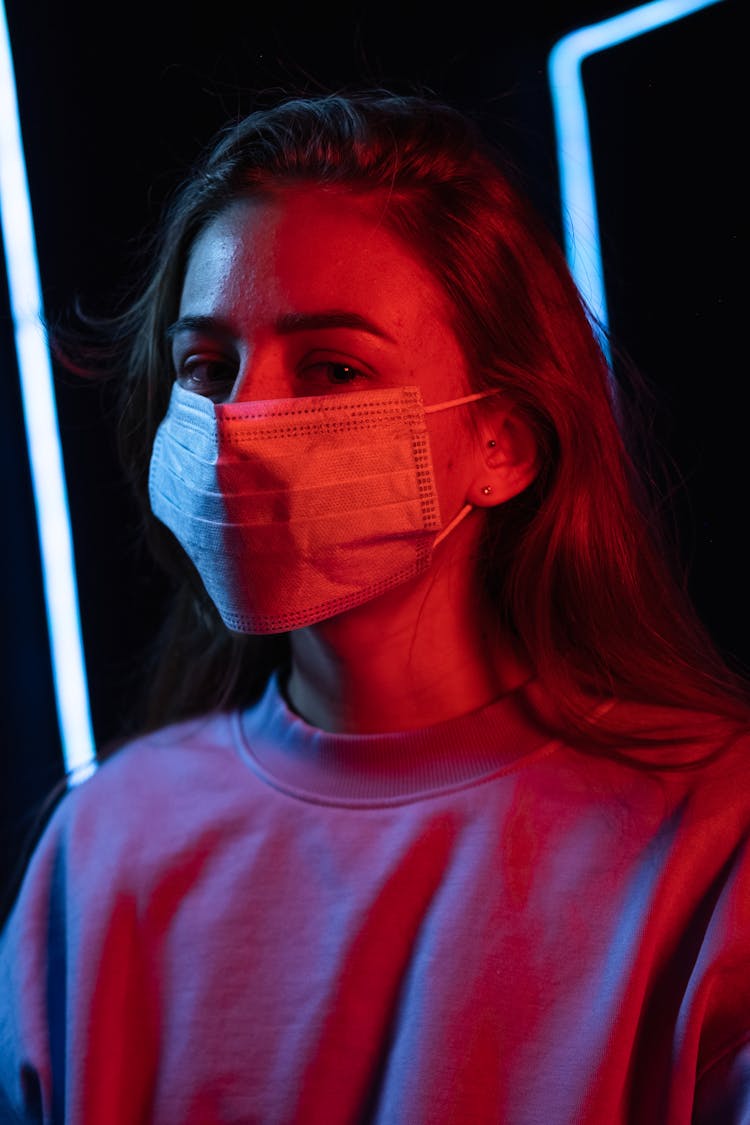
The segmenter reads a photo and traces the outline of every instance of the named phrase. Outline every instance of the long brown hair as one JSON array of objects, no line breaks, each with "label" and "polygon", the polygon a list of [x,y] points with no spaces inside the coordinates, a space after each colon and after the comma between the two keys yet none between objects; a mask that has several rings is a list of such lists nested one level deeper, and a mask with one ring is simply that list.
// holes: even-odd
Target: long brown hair
[{"label": "long brown hair", "polygon": [[169,532],[150,515],[146,478],[154,433],[166,409],[172,378],[166,328],[176,315],[188,253],[199,231],[231,201],[296,184],[333,185],[355,193],[380,192],[387,201],[383,218],[429,267],[451,299],[456,333],[466,351],[478,390],[499,386],[512,396],[534,430],[541,452],[541,473],[521,496],[488,512],[481,562],[483,582],[499,628],[511,631],[526,652],[567,728],[582,745],[605,747],[622,740],[622,731],[587,719],[593,698],[612,697],[715,714],[744,724],[750,720],[748,685],[719,652],[692,605],[673,536],[669,534],[640,415],[649,390],[620,356],[611,370],[557,240],[499,150],[485,139],[469,116],[428,96],[401,96],[378,90],[283,99],[228,126],[215,138],[174,193],[149,245],[146,280],[115,316],[97,319],[79,311],[78,323],[50,331],[58,360],[78,374],[110,376],[117,386],[120,454],[142,510],[144,533],[156,558],[174,579],[174,597],[154,649],[141,725],[153,726],[215,708],[247,705],[260,693],[271,669],[287,658],[287,637],[241,637],[225,629],[190,562]]}]

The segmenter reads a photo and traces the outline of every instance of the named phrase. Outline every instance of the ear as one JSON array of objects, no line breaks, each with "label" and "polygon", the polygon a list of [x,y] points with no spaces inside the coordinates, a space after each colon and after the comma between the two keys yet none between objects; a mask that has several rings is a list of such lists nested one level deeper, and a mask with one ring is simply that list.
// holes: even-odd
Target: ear
[{"label": "ear", "polygon": [[538,460],[539,454],[537,442],[530,425],[511,407],[506,410],[495,412],[483,418],[478,427],[478,445],[475,451],[476,470],[466,496],[467,501],[476,507],[492,507],[502,503],[521,493],[535,479],[539,467]]}]

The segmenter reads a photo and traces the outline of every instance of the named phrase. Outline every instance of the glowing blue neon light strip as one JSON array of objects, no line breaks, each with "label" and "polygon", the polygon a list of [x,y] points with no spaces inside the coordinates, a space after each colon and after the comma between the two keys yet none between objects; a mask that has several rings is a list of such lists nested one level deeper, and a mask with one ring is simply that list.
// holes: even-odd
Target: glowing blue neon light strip
[{"label": "glowing blue neon light strip", "polygon": [[655,0],[598,23],[578,29],[566,35],[555,44],[548,57],[548,77],[551,90],[555,128],[566,256],[579,289],[596,321],[606,329],[608,318],[586,104],[581,74],[581,64],[587,57],[686,16],[722,0]]},{"label": "glowing blue neon light strip", "polygon": [[0,1],[0,215],[33,488],[35,500],[53,673],[65,768],[73,785],[88,777],[96,769],[78,606],[73,548],[56,411],[52,367],[42,318],[43,312],[35,240],[18,111],[12,54],[4,4]]}]

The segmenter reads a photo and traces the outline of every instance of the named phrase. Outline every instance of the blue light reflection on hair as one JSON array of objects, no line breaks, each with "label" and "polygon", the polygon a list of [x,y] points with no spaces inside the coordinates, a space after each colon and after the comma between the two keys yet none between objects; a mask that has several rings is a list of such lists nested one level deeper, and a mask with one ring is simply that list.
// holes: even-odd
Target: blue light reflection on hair
[{"label": "blue light reflection on hair", "polygon": [[[722,0],[654,0],[597,23],[582,27],[563,36],[550,51],[547,68],[553,109],[565,250],[567,259],[579,289],[593,317],[595,325],[608,329],[608,314],[599,231],[586,101],[581,72],[582,62],[594,53],[603,51],[717,3]],[[605,353],[610,359],[607,341],[602,338]]]},{"label": "blue light reflection on hair", "polygon": [[73,546],[58,426],[51,362],[43,322],[42,300],[33,223],[18,110],[12,52],[4,4],[0,1],[0,215],[32,483],[35,502],[53,676],[65,769],[70,784],[78,784],[96,769],[95,746],[91,724],[87,682],[80,625]]}]

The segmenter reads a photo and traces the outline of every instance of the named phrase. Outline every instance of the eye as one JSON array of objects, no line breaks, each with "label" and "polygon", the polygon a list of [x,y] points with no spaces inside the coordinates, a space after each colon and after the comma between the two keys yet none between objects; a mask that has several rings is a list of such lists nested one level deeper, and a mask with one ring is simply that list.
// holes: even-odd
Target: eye
[{"label": "eye", "polygon": [[335,385],[348,385],[357,381],[369,378],[368,374],[352,364],[341,361],[330,360],[305,363],[301,371],[301,376],[306,380],[318,382],[325,382]]},{"label": "eye", "polygon": [[237,372],[236,364],[223,356],[196,355],[187,356],[176,365],[176,378],[180,385],[186,389],[208,397],[227,395],[235,383]]}]

